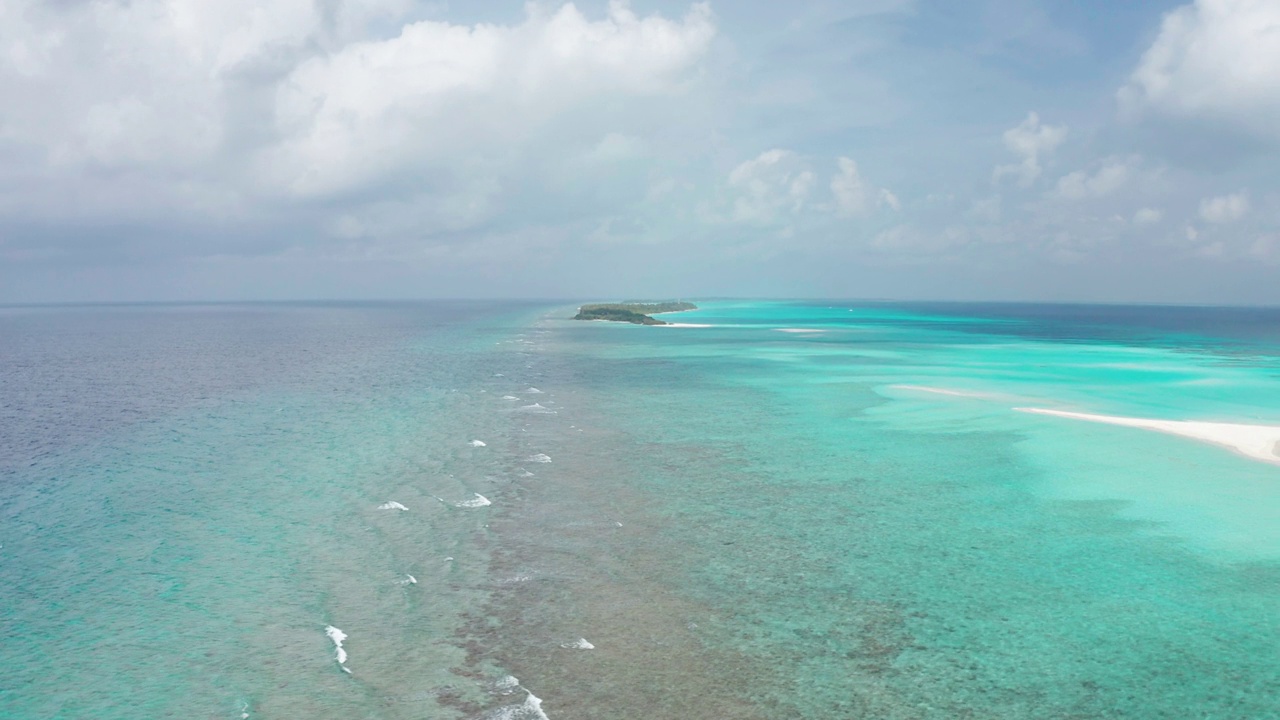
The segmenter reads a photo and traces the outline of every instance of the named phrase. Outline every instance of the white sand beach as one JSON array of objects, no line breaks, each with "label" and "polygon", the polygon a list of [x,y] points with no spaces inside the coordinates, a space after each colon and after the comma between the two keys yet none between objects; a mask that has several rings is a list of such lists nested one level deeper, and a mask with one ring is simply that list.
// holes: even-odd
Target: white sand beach
[{"label": "white sand beach", "polygon": [[1174,421],[1124,417],[1037,408],[1013,408],[1018,411],[1151,430],[1189,438],[1225,447],[1252,459],[1280,465],[1280,426],[1256,425],[1197,421]]}]

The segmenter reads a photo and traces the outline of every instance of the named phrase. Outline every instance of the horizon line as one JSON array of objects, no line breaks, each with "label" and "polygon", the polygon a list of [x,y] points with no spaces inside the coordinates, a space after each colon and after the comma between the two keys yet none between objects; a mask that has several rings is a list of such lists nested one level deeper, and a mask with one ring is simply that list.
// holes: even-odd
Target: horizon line
[{"label": "horizon line", "polygon": [[550,298],[542,297],[430,297],[408,298],[307,298],[281,299],[191,299],[119,300],[76,300],[33,302],[0,302],[2,309],[35,308],[237,305],[367,304],[407,304],[473,302],[541,303],[547,305],[600,302],[702,302],[747,301],[809,303],[828,302],[878,304],[910,304],[919,303],[965,305],[1019,305],[1105,307],[1140,307],[1246,309],[1280,309],[1280,304],[1208,303],[1200,302],[1074,300],[993,300],[922,298],[913,299],[874,297],[805,297],[717,295],[685,299],[689,297],[637,300],[602,299],[598,296]]}]

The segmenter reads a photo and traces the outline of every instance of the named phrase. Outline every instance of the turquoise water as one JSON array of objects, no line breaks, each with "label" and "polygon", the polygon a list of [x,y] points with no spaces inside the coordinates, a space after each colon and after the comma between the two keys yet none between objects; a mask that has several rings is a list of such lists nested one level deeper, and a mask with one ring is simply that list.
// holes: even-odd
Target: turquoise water
[{"label": "turquoise water", "polygon": [[[1276,718],[1280,684],[1280,468],[1213,445],[1160,433],[1015,411],[1027,406],[1154,419],[1280,424],[1280,312],[1255,310],[713,302],[664,319],[702,327],[648,327],[564,321],[571,308],[510,305],[211,306],[178,308],[12,309],[0,314],[4,377],[0,500],[5,676],[0,717],[509,718]],[[345,673],[325,627],[345,632]]]}]

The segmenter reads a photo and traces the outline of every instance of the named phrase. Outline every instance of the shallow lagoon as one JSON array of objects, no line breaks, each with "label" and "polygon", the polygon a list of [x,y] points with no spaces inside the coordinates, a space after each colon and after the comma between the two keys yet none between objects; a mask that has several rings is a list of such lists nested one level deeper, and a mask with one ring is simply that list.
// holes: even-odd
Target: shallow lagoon
[{"label": "shallow lagoon", "polygon": [[[1169,434],[1013,411],[1025,405],[1142,418],[1280,424],[1280,367],[1274,311],[1028,306],[875,305],[730,302],[671,317],[694,327],[647,327],[566,321],[567,307],[448,305],[211,306],[7,311],[0,324],[4,350],[3,543],[7,668],[0,704],[6,717],[209,717],[776,718],[1103,718],[1274,717],[1280,672],[1280,468]],[[348,674],[337,664],[328,625],[343,631]]]}]

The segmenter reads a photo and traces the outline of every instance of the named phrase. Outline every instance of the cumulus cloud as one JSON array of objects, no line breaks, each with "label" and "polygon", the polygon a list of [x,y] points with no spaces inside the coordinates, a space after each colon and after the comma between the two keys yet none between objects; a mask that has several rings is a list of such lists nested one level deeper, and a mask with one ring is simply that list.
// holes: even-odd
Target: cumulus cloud
[{"label": "cumulus cloud", "polygon": [[1280,52],[1280,5],[1275,0],[1196,0],[1165,15],[1158,35],[1118,95],[1123,107],[1132,113],[1146,110],[1222,121],[1274,138],[1280,138]]},{"label": "cumulus cloud", "polygon": [[1062,177],[1057,184],[1056,192],[1059,197],[1070,200],[1078,200],[1110,196],[1127,185],[1133,176],[1136,160],[1124,158],[1109,158],[1095,172],[1077,171]]},{"label": "cumulus cloud", "polygon": [[1245,193],[1241,192],[1228,195],[1203,199],[1200,205],[1199,212],[1200,217],[1207,222],[1221,224],[1234,222],[1240,219],[1248,212],[1250,205],[1248,197]]},{"label": "cumulus cloud", "polygon": [[276,97],[276,128],[289,139],[263,158],[264,171],[295,192],[305,194],[332,192],[387,174],[409,163],[438,162],[441,155],[453,158],[462,147],[475,152],[512,142],[526,141],[554,118],[588,101],[601,104],[611,96],[644,96],[669,92],[676,77],[704,53],[715,31],[707,5],[696,5],[681,22],[655,16],[640,18],[623,3],[613,2],[605,19],[592,21],[570,3],[550,13],[533,6],[520,26],[463,26],[427,21],[408,24],[396,38],[351,45],[332,55],[313,58],[298,66],[282,83]]},{"label": "cumulus cloud", "polygon": [[829,185],[834,201],[834,208],[837,215],[843,217],[851,217],[865,215],[871,210],[872,206],[890,209],[894,211],[900,210],[901,204],[896,195],[887,189],[870,187],[861,176],[855,161],[847,157],[840,157],[837,161],[837,172],[833,177]]},{"label": "cumulus cloud", "polygon": [[817,177],[799,156],[788,150],[772,149],[735,167],[728,176],[728,185],[736,194],[732,211],[732,219],[739,222],[760,223],[771,223],[782,215],[799,213],[805,206]]},{"label": "cumulus cloud", "polygon": [[1218,240],[1196,248],[1193,252],[1194,256],[1215,260],[1222,259],[1226,253],[1226,246],[1225,242]]},{"label": "cumulus cloud", "polygon": [[[512,24],[461,24],[422,18],[423,7],[407,0],[281,0],[265,5],[247,0],[134,0],[130,2],[49,2],[8,0],[0,3],[0,97],[7,103],[0,124],[0,222],[17,217],[64,220],[70,212],[95,222],[200,215],[221,219],[268,215],[322,201],[335,219],[332,236],[374,235],[379,227],[465,226],[499,205],[495,196],[522,186],[539,187],[550,166],[572,157],[605,162],[635,155],[643,145],[642,132],[675,107],[717,32],[706,4],[693,4],[682,17],[641,16],[617,0],[599,17],[590,17],[572,4],[528,4],[524,18]],[[413,211],[398,222],[386,216],[398,205]],[[78,199],[70,209],[60,199],[69,195]]]},{"label": "cumulus cloud", "polygon": [[1163,218],[1163,214],[1161,210],[1150,208],[1142,208],[1135,212],[1132,220],[1133,224],[1141,226],[1146,225],[1151,225],[1159,222]]},{"label": "cumulus cloud", "polygon": [[804,216],[810,219],[864,217],[879,207],[898,212],[902,203],[893,192],[867,183],[860,173],[856,162],[848,157],[836,158],[837,169],[828,184],[830,200],[814,195],[817,177],[809,159],[785,149],[772,149],[738,165],[729,174],[727,183],[732,199],[731,221],[768,225]]},{"label": "cumulus cloud", "polygon": [[989,197],[976,200],[971,203],[968,215],[982,222],[989,223],[996,223],[1000,221],[1003,215],[1003,198],[999,195],[994,195]]},{"label": "cumulus cloud", "polygon": [[1264,262],[1273,263],[1280,262],[1280,235],[1265,235],[1259,237],[1252,243],[1248,249],[1247,254],[1251,257]]},{"label": "cumulus cloud", "polygon": [[0,5],[0,93],[7,98],[22,96],[27,102],[10,106],[5,118],[6,138],[39,147],[58,165],[92,165],[114,169],[136,166],[179,168],[210,162],[216,153],[224,152],[237,131],[230,127],[253,94],[249,86],[270,85],[273,77],[320,50],[315,45],[348,43],[361,34],[366,24],[398,10],[389,2],[330,3],[329,14],[309,0],[282,0],[266,6],[244,0],[208,3],[185,0],[139,0],[127,3],[103,2],[50,3],[31,0],[13,0]]},{"label": "cumulus cloud", "polygon": [[874,235],[863,247],[888,256],[895,256],[902,259],[925,257],[935,257],[939,254],[956,251],[971,243],[973,239],[970,232],[963,228],[954,226],[932,229],[928,229],[915,224],[904,224],[888,228]]},{"label": "cumulus cloud", "polygon": [[1049,155],[1065,141],[1069,129],[1065,126],[1056,126],[1044,125],[1036,112],[1030,112],[1025,120],[1017,126],[1004,132],[1003,138],[1006,148],[1020,158],[1019,162],[997,166],[994,171],[993,178],[996,182],[1007,176],[1015,177],[1022,186],[1029,186],[1042,174],[1041,159]]}]

